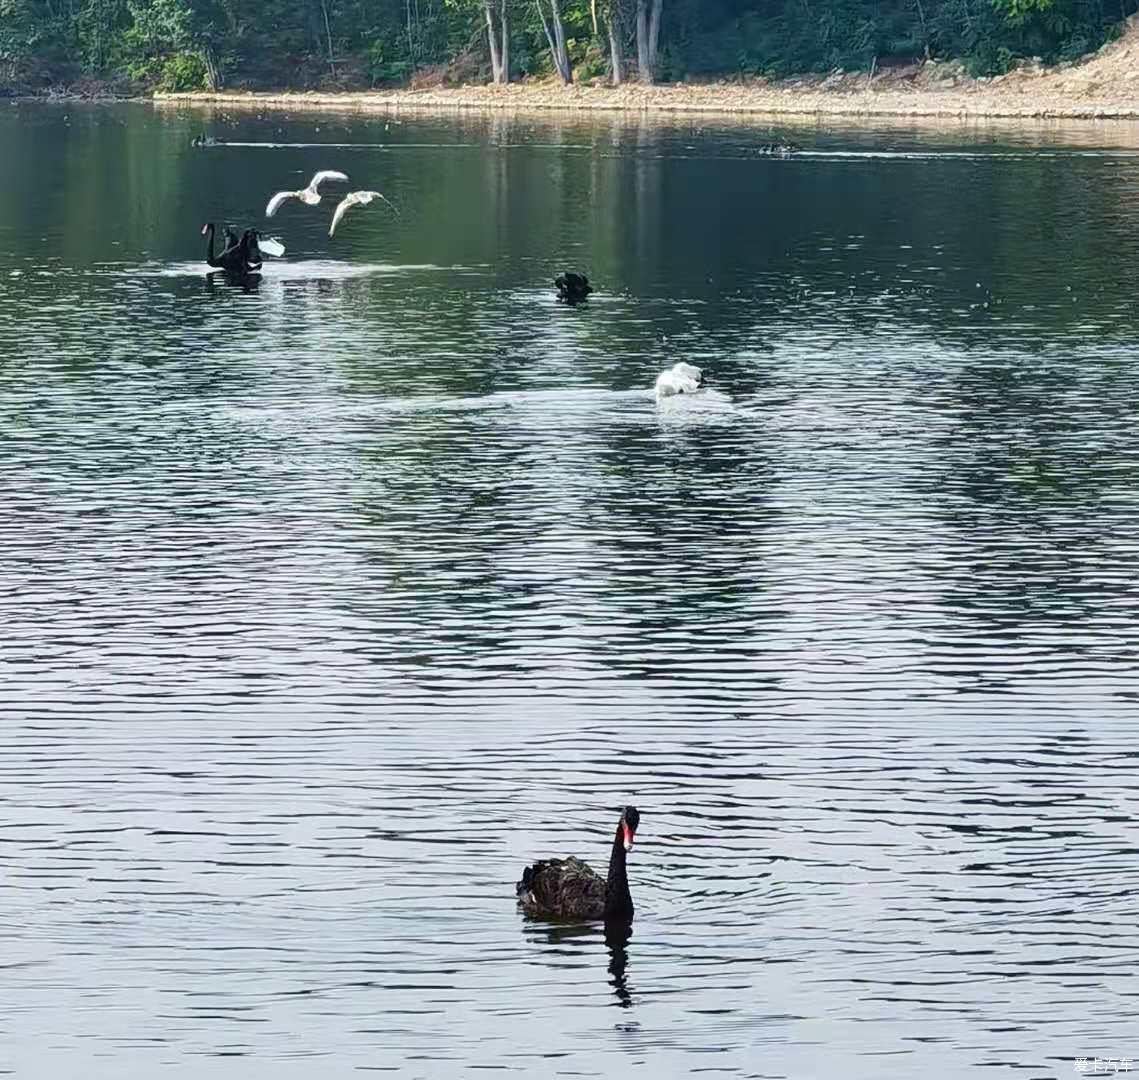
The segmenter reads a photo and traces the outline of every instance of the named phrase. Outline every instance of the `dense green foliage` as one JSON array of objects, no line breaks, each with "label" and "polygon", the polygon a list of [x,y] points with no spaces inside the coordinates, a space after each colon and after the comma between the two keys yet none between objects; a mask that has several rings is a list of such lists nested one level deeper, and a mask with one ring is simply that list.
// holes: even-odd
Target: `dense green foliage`
[{"label": "dense green foliage", "polygon": [[[509,70],[512,77],[550,73],[552,52],[541,16],[559,12],[574,78],[606,77],[610,71],[609,16],[617,18],[619,48],[635,69],[637,0],[561,0],[560,5],[536,0],[0,0],[0,80],[49,81],[83,76],[120,77],[174,90],[216,85],[298,87],[384,85],[415,79],[483,80],[490,77],[486,6],[508,10]],[[656,76],[669,81],[710,75],[771,74],[869,67],[874,61],[960,57],[978,74],[1004,71],[1020,57],[1038,55],[1049,61],[1077,57],[1108,39],[1138,0],[663,0]]]}]

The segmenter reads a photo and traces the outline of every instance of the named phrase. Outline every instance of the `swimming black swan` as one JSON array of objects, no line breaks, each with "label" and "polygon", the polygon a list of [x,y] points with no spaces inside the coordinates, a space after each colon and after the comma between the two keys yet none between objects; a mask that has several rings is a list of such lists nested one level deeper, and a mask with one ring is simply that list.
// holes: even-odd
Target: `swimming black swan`
[{"label": "swimming black swan", "polygon": [[585,863],[575,858],[543,860],[527,867],[516,887],[519,903],[527,914],[538,917],[582,921],[603,920],[607,923],[631,922],[634,912],[626,872],[626,854],[632,847],[639,820],[639,813],[635,807],[626,806],[618,822],[609,864],[608,879],[604,880]]},{"label": "swimming black swan", "polygon": [[206,261],[209,266],[223,270],[230,274],[240,275],[250,273],[260,269],[262,263],[256,230],[246,229],[239,241],[232,229],[226,228],[225,233],[226,244],[221,252],[215,255],[215,238],[216,228],[213,223],[207,223],[201,230],[207,239]]},{"label": "swimming black swan", "polygon": [[575,272],[565,271],[554,280],[559,300],[571,304],[583,302],[593,290],[586,276]]}]

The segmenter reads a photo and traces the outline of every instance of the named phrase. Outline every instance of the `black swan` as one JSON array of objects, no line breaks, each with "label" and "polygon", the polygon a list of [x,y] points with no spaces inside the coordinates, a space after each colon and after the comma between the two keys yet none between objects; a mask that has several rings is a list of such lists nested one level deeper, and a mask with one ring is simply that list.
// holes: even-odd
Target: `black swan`
[{"label": "black swan", "polygon": [[216,228],[213,223],[208,223],[200,230],[207,238],[206,263],[211,267],[221,269],[230,274],[241,275],[250,273],[260,269],[262,263],[256,230],[246,229],[239,241],[233,230],[228,228],[225,231],[226,244],[220,253],[215,254],[215,238]]},{"label": "black swan", "polygon": [[626,854],[632,847],[639,820],[639,813],[635,807],[626,806],[619,819],[611,853],[607,880],[603,879],[586,864],[575,858],[543,860],[527,867],[516,887],[519,903],[527,914],[537,917],[581,921],[605,920],[606,924],[631,922],[634,912],[626,871]]},{"label": "black swan", "polygon": [[575,272],[565,271],[554,280],[558,293],[558,299],[571,305],[584,301],[593,290],[586,276]]}]

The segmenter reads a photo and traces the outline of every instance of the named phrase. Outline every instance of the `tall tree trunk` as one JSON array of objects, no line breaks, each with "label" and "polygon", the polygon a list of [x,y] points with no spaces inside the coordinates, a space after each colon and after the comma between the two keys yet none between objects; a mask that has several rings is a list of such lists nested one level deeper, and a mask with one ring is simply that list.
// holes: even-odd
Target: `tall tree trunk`
[{"label": "tall tree trunk", "polygon": [[572,66],[569,58],[563,20],[558,0],[551,0],[554,30],[558,53],[560,72],[564,81],[567,85],[572,84],[573,78]]},{"label": "tall tree trunk", "polygon": [[509,0],[500,0],[501,48],[500,53],[502,69],[501,82],[505,84],[510,82],[510,43]]},{"label": "tall tree trunk", "polygon": [[550,0],[552,17],[548,20],[541,0],[534,0],[540,16],[555,68],[564,83],[568,85],[572,83],[572,70],[567,53],[565,37],[558,0]]},{"label": "tall tree trunk", "polygon": [[326,34],[328,53],[328,59],[330,66],[331,73],[335,78],[336,72],[328,8],[326,0],[321,0],[321,6]]},{"label": "tall tree trunk", "polygon": [[608,30],[611,59],[611,77],[613,86],[621,86],[624,77],[620,35],[618,0],[611,0],[608,18]]},{"label": "tall tree trunk", "polygon": [[651,68],[651,80],[655,81],[659,50],[659,39],[663,0],[653,0],[649,26],[649,60]]},{"label": "tall tree trunk", "polygon": [[218,91],[224,88],[224,80],[219,68],[214,50],[211,45],[204,45],[199,52],[205,66],[207,87],[211,91]]},{"label": "tall tree trunk", "polygon": [[101,0],[96,0],[95,46],[95,65],[98,72],[102,72],[103,62],[102,37],[102,5]]},{"label": "tall tree trunk", "polygon": [[655,81],[663,0],[651,0],[651,10],[649,6],[650,0],[637,0],[636,19],[636,31],[639,77],[642,83],[651,84]]},{"label": "tall tree trunk", "polygon": [[490,52],[493,78],[494,83],[498,84],[503,82],[503,70],[493,6],[493,0],[485,0],[485,11],[487,26],[488,43]]},{"label": "tall tree trunk", "polygon": [[638,75],[641,82],[649,85],[653,80],[652,64],[649,53],[648,12],[647,4],[649,0],[637,0],[636,13],[636,32]]}]

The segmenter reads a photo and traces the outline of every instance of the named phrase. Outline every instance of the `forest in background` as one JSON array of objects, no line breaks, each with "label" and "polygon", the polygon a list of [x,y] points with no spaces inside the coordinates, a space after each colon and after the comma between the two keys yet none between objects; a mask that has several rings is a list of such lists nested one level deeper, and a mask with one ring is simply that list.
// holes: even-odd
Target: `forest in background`
[{"label": "forest in background", "polygon": [[1026,56],[1052,62],[1077,58],[1114,37],[1139,0],[0,0],[0,91],[33,91],[97,80],[127,89],[327,89],[481,82],[552,76],[564,81],[661,82],[869,69],[926,59],[960,59],[972,75],[1002,74]]}]

